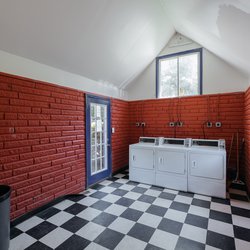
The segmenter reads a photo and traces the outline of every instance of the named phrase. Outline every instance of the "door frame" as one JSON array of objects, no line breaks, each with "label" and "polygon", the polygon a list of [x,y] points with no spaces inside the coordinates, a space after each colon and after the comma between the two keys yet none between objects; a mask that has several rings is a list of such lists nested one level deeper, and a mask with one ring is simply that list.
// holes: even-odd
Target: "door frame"
[{"label": "door frame", "polygon": [[[111,129],[111,102],[110,98],[103,97],[90,94],[86,94],[86,106],[85,110],[86,132],[86,181],[86,188],[87,188],[94,184],[99,182],[101,180],[111,176],[112,172],[112,150]],[[95,177],[92,177],[92,179],[90,182],[91,174],[91,140],[90,142],[91,137],[90,132],[91,132],[90,119],[91,119],[90,114],[90,105],[93,101],[95,103],[107,105],[107,144],[110,146],[107,146],[107,171],[106,169],[107,173],[103,178],[99,178],[102,177],[103,172],[97,173]]]}]

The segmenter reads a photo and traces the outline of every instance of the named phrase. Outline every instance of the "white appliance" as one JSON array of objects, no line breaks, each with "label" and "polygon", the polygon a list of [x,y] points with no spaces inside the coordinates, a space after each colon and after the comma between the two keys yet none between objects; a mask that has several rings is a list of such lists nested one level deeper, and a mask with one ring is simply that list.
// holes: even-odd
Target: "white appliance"
[{"label": "white appliance", "polygon": [[201,194],[223,198],[226,198],[226,159],[225,140],[209,140],[193,139],[191,147],[188,154],[188,191]]},{"label": "white appliance", "polygon": [[155,181],[156,185],[174,189],[185,191],[187,191],[187,159],[188,147],[189,143],[188,143],[187,139],[165,138],[162,145],[160,145],[155,149],[156,169],[156,179]]},{"label": "white appliance", "polygon": [[155,144],[159,143],[159,142],[158,138],[148,137],[142,137],[139,139],[139,143],[134,144],[130,145],[129,150],[129,178],[130,180],[149,184],[155,184],[155,168],[154,170],[155,161],[154,157],[155,151],[154,153]]}]

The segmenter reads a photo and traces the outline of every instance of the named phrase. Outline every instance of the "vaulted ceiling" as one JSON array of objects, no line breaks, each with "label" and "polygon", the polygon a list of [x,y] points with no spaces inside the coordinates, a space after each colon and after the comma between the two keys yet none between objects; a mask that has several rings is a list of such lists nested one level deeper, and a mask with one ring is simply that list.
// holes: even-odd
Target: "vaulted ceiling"
[{"label": "vaulted ceiling", "polygon": [[89,78],[96,81],[112,84],[120,88],[127,86],[158,54],[176,31],[194,40],[237,68],[250,77],[250,4],[248,0],[115,0],[42,0],[0,0],[0,50],[23,57],[57,68]]}]

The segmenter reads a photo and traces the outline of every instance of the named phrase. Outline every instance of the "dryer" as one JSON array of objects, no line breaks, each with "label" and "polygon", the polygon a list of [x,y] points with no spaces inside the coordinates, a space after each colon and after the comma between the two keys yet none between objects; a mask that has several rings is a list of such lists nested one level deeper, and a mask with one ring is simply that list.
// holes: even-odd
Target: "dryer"
[{"label": "dryer", "polygon": [[223,198],[226,198],[226,159],[225,140],[211,140],[193,139],[188,154],[188,191],[201,194]]}]

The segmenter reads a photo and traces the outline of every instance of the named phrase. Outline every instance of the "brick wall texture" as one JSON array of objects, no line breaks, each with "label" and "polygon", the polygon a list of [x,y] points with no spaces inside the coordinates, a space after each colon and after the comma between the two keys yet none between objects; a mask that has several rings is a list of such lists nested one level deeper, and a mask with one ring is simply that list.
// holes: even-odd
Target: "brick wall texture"
[{"label": "brick wall texture", "polygon": [[245,180],[247,184],[248,189],[248,193],[250,193],[250,89],[249,87],[245,94],[245,107],[244,112],[245,110],[245,116],[244,125],[245,125],[244,129],[245,149]]},{"label": "brick wall texture", "polygon": [[[15,218],[64,194],[77,193],[84,190],[86,169],[85,160],[85,93],[80,91],[56,85],[1,73],[0,74],[0,183],[12,186],[11,207],[11,219]],[[138,141],[139,136],[191,137],[203,139],[204,133],[206,138],[226,138],[228,148],[233,133],[239,132],[241,137],[244,135],[244,118],[245,120],[245,140],[250,139],[250,90],[245,93],[236,93],[179,98],[138,101],[129,102],[111,98],[112,127],[115,127],[115,132],[112,136],[112,172],[116,171],[128,164],[128,145]],[[207,128],[202,125],[206,120],[223,122],[221,128]],[[183,127],[170,128],[167,123],[179,120],[184,122]],[[135,122],[146,122],[145,129],[135,127]],[[233,147],[231,166],[235,166],[235,147]],[[246,142],[246,150],[249,156],[249,146]],[[249,170],[249,157],[245,158]],[[250,178],[250,171],[247,171],[248,183]]]}]

